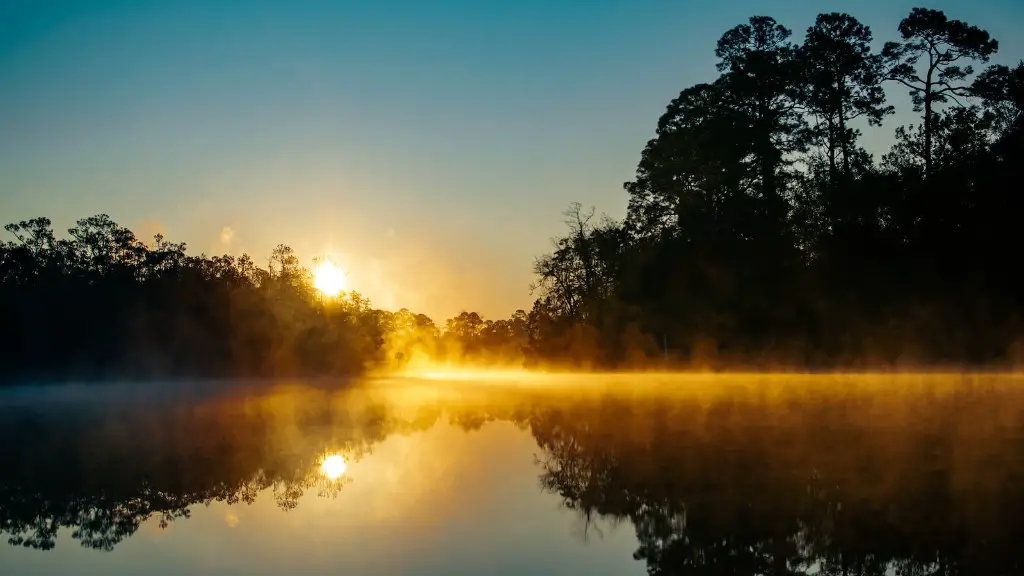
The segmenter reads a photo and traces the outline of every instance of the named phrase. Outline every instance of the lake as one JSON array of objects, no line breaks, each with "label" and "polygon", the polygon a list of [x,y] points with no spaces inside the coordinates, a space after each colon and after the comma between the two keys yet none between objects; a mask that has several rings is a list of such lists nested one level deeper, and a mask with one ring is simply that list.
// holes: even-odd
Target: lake
[{"label": "lake", "polygon": [[628,575],[633,574],[1007,574],[1024,572],[1024,521],[1024,378],[1016,376],[907,374],[866,376],[704,375],[514,376],[453,379],[384,378],[344,383],[154,383],[7,388],[0,393],[0,574],[444,574]]}]

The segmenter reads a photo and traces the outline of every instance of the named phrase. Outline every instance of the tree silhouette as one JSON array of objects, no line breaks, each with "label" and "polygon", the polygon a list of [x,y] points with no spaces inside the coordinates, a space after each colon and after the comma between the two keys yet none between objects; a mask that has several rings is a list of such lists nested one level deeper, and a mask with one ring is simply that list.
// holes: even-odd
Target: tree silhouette
[{"label": "tree silhouette", "polygon": [[264,270],[249,257],[189,255],[185,244],[171,242],[159,235],[148,245],[103,214],[79,220],[63,239],[57,237],[48,218],[38,218],[5,226],[15,240],[0,243],[0,317],[5,329],[0,354],[0,382],[207,377],[351,376],[372,368],[399,368],[416,349],[434,361],[522,362],[529,335],[526,311],[509,320],[485,321],[478,313],[465,313],[447,322],[440,331],[427,316],[404,311],[394,314],[372,308],[368,300],[353,290],[335,298],[321,298],[312,285],[312,276],[292,248],[279,244],[273,251]]},{"label": "tree silhouette", "polygon": [[849,126],[853,120],[863,116],[871,125],[880,125],[884,117],[894,111],[893,106],[885,106],[885,95],[881,86],[883,63],[881,56],[871,54],[870,47],[872,36],[870,29],[848,14],[831,13],[818,15],[814,25],[808,29],[804,43],[800,48],[800,59],[806,70],[805,91],[801,101],[819,119],[812,129],[814,140],[822,143],[828,163],[829,184],[834,188],[838,187],[840,170],[846,175],[852,174],[856,153],[854,149],[857,132]]},{"label": "tree silhouette", "polygon": [[[577,365],[572,350],[590,347],[597,366],[619,366],[627,362],[623,335],[629,330],[661,349],[658,364],[694,368],[876,368],[882,366],[1014,365],[1021,355],[1022,286],[1005,264],[1006,248],[1016,245],[1011,219],[1019,210],[1020,156],[1022,149],[1021,66],[993,65],[975,77],[970,62],[987,62],[999,46],[985,31],[932,9],[915,8],[896,28],[903,41],[887,43],[880,53],[871,52],[872,31],[848,14],[820,14],[799,45],[792,43],[790,31],[769,16],[756,16],[724,33],[715,48],[720,76],[682,90],[658,120],[655,135],[642,150],[635,178],[625,184],[629,204],[624,222],[604,234],[570,223],[552,252],[539,258],[536,273],[545,290],[532,311],[543,333],[534,351],[550,362]],[[858,142],[863,130],[877,129],[894,110],[881,87],[884,80],[911,88],[915,108],[923,112],[921,124],[897,127],[892,148],[877,161]],[[588,270],[610,270],[597,293],[587,281]],[[598,254],[583,251],[604,236],[619,244]],[[647,366],[654,364],[649,345],[632,345],[642,351]],[[580,253],[597,260],[583,267]]]},{"label": "tree silhouette", "polygon": [[[998,48],[998,42],[990,38],[987,32],[958,20],[949,20],[942,11],[915,7],[900,23],[899,30],[904,43],[887,42],[882,54],[891,64],[889,77],[910,89],[915,111],[923,111],[922,117],[924,177],[932,177],[932,143],[935,105],[970,93],[963,81],[973,73],[971,65],[961,66],[960,62],[973,60],[986,62]],[[918,65],[923,57],[923,76],[919,74]]]}]

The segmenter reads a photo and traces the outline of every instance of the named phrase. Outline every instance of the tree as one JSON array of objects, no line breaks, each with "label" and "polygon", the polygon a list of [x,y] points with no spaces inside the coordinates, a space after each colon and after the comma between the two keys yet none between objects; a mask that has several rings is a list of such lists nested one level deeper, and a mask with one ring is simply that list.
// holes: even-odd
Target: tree
[{"label": "tree", "polygon": [[755,169],[749,166],[752,136],[747,116],[732,106],[727,84],[719,81],[712,84],[700,84],[682,91],[668,106],[658,122],[655,139],[649,141],[642,153],[635,179],[623,185],[630,197],[625,225],[632,236],[654,240],[665,235],[681,235],[689,241],[710,240],[723,226],[739,231],[721,221],[740,216],[734,209],[747,204],[744,200]]},{"label": "tree", "polygon": [[145,245],[137,239],[132,231],[114,222],[105,213],[79,220],[68,232],[77,248],[72,257],[85,264],[87,270],[95,274],[116,274],[124,277],[133,276],[138,273],[138,267],[145,251]]},{"label": "tree", "polygon": [[601,303],[612,297],[618,279],[619,265],[626,240],[624,232],[619,224],[606,217],[595,223],[595,213],[593,208],[585,211],[579,203],[574,203],[564,213],[568,234],[552,240],[554,251],[535,259],[534,271],[538,279],[531,289],[558,315],[567,319],[582,321],[595,320]]},{"label": "tree", "polygon": [[[790,31],[768,16],[756,16],[724,33],[716,47],[720,77],[684,89],[668,105],[641,154],[634,179],[624,184],[629,201],[612,285],[596,292],[586,254],[596,241],[571,229],[534,268],[543,290],[531,316],[539,350],[562,350],[557,344],[584,322],[597,330],[604,348],[610,317],[622,331],[630,326],[685,355],[716,358],[720,366],[764,357],[824,365],[871,358],[867,362],[946,358],[995,359],[1005,353],[1024,311],[1007,274],[995,262],[1001,246],[1011,243],[1009,215],[1019,213],[1010,182],[1020,182],[1019,158],[1024,140],[1020,116],[1024,68],[991,67],[970,85],[970,62],[986,60],[998,46],[985,32],[931,10],[915,9],[900,25],[901,43],[889,43],[881,54],[871,53],[872,31],[848,14],[820,14],[798,48],[790,42]],[[857,142],[862,131],[878,126],[895,108],[886,103],[881,82],[888,80],[910,86],[924,123],[897,129],[897,142],[879,165]],[[965,345],[965,339],[986,323],[997,328]]]},{"label": "tree", "polygon": [[795,46],[788,41],[792,32],[768,16],[754,16],[745,24],[738,25],[725,33],[718,42],[715,53],[720,60],[715,67],[724,74],[721,81],[732,106],[745,117],[750,129],[753,156],[757,171],[759,196],[767,215],[774,225],[781,228],[788,213],[780,172],[784,166],[787,154],[802,149],[802,143],[796,136],[804,121],[797,111],[797,81],[799,71]]},{"label": "tree", "polygon": [[933,172],[932,140],[934,136],[935,106],[970,94],[969,87],[963,82],[974,73],[970,61],[986,62],[998,50],[998,42],[990,37],[988,32],[959,20],[951,20],[941,11],[915,7],[899,25],[899,30],[904,42],[886,42],[882,54],[889,66],[887,78],[908,87],[916,112],[923,112],[923,158],[925,179],[930,178]]},{"label": "tree", "polygon": [[1000,136],[1004,135],[1015,129],[1019,130],[1024,119],[1024,60],[1011,69],[1004,65],[992,65],[977,76],[971,86],[971,91],[973,95],[980,98],[993,117],[993,123],[997,127]]},{"label": "tree", "polygon": [[446,320],[445,333],[452,336],[467,345],[473,345],[479,336],[484,326],[484,320],[477,312],[467,312],[463,311],[456,317]]},{"label": "tree", "polygon": [[302,273],[300,264],[297,256],[292,248],[283,244],[279,244],[274,248],[269,259],[268,270],[272,276],[285,283],[290,283],[298,280]]},{"label": "tree", "polygon": [[805,85],[801,101],[818,120],[810,131],[816,140],[823,142],[828,164],[830,186],[838,185],[838,166],[837,158],[841,157],[842,171],[849,176],[857,131],[850,127],[850,122],[863,116],[870,125],[879,125],[884,117],[894,111],[893,106],[885,106],[885,95],[881,85],[883,62],[880,55],[870,54],[871,30],[848,14],[829,13],[818,15],[814,25],[808,29],[804,43],[799,50]]},{"label": "tree", "polygon": [[309,274],[290,247],[278,246],[271,259],[272,272],[257,267],[250,257],[187,255],[185,243],[170,242],[158,235],[149,246],[138,240],[133,232],[102,214],[78,220],[63,239],[56,237],[47,218],[37,218],[5,226],[15,241],[0,242],[0,322],[13,337],[0,350],[0,380],[79,378],[214,377],[346,374],[362,370],[365,363],[377,361],[382,341],[377,313],[364,298],[353,292],[327,315],[314,297]]}]

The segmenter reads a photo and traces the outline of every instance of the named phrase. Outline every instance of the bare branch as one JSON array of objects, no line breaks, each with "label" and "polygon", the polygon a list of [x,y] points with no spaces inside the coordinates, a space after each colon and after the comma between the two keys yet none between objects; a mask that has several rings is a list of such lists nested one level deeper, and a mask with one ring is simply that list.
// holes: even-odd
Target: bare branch
[{"label": "bare branch", "polygon": [[913,85],[905,81],[904,79],[896,77],[889,77],[888,79],[898,82],[912,89],[912,90],[919,91],[923,89]]}]

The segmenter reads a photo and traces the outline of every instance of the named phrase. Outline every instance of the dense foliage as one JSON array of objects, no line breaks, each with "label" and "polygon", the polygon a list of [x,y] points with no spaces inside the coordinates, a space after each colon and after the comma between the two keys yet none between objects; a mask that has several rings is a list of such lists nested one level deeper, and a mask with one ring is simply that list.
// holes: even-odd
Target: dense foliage
[{"label": "dense foliage", "polygon": [[4,376],[22,378],[78,378],[194,375],[213,376],[260,376],[352,372],[373,358],[380,336],[377,318],[365,301],[355,294],[332,307],[322,306],[311,289],[308,270],[301,268],[293,251],[283,245],[274,250],[267,269],[260,268],[247,256],[187,256],[184,244],[170,243],[158,235],[149,247],[128,230],[102,215],[79,220],[65,238],[57,238],[45,217],[6,226],[17,240],[0,245],[0,315],[9,341],[0,351]]},{"label": "dense foliage", "polygon": [[258,267],[249,256],[188,256],[185,244],[171,243],[159,235],[148,245],[104,214],[79,220],[64,238],[58,238],[45,217],[6,226],[16,240],[0,243],[0,322],[4,326],[6,345],[0,348],[0,377],[10,380],[96,379],[191,376],[226,377],[333,376],[359,373],[374,368],[395,369],[416,361],[468,364],[522,363],[527,339],[527,314],[521,310],[509,320],[488,321],[476,313],[463,313],[439,327],[428,317],[404,309],[394,312],[372,309],[367,299],[353,291],[327,299],[313,288],[311,271],[303,267],[292,249],[280,244],[273,252],[266,268]]},{"label": "dense foliage", "polygon": [[[988,363],[1014,360],[1023,330],[1024,290],[1012,258],[1019,244],[1015,224],[1024,202],[1019,192],[1024,164],[1024,62],[1014,67],[991,65],[975,73],[999,48],[987,32],[934,10],[915,8],[898,26],[899,39],[874,51],[872,31],[848,14],[820,14],[799,43],[773,18],[757,16],[723,34],[717,46],[719,78],[683,90],[668,106],[640,159],[635,179],[625,184],[630,201],[624,222],[596,221],[577,204],[569,212],[569,232],[536,264],[540,295],[534,311],[552,319],[562,333],[582,333],[594,346],[593,362],[610,366],[649,356],[666,345],[672,356],[689,365],[736,366],[745,364],[814,367]],[[885,86],[909,90],[919,124],[896,127],[892,149],[877,160],[861,146],[863,132],[878,129],[895,108],[886,103]],[[563,350],[548,346],[548,353],[557,357]]]}]

